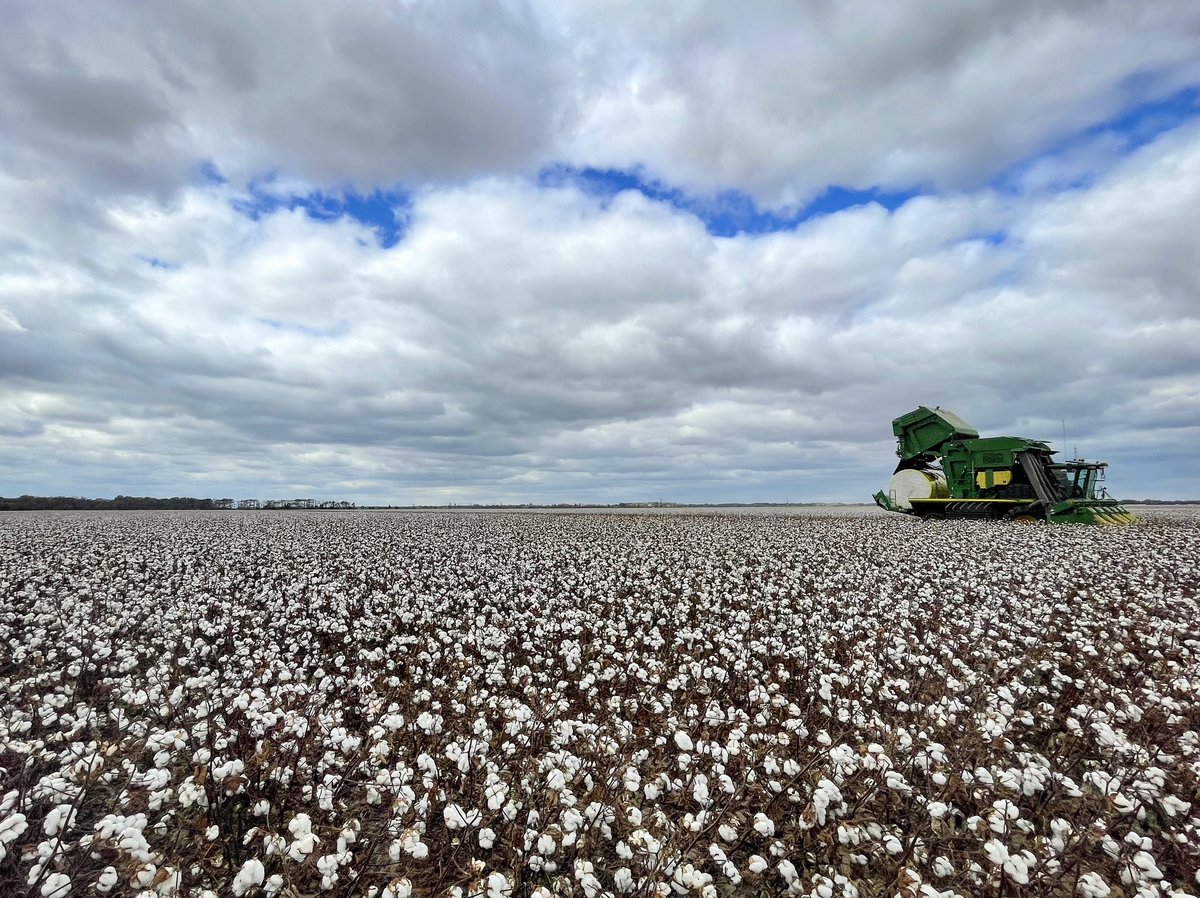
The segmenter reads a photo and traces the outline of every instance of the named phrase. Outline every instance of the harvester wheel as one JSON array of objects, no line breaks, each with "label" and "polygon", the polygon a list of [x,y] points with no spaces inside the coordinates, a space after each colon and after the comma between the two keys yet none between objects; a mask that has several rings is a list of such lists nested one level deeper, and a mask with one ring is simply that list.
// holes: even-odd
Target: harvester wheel
[{"label": "harvester wheel", "polygon": [[1018,507],[1007,513],[1002,520],[1023,524],[1035,524],[1044,523],[1044,517],[1039,513],[1041,509],[1041,503],[1037,502],[1029,505]]}]

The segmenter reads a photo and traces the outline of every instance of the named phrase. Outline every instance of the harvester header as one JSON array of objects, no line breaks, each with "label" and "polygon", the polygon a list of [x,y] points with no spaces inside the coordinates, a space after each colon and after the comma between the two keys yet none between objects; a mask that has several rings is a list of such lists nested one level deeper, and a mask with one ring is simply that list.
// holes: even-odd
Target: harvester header
[{"label": "harvester header", "polygon": [[972,518],[1061,523],[1124,524],[1133,520],[1132,515],[1106,493],[1102,485],[1107,463],[1076,459],[1064,462],[1054,462],[1055,451],[1044,441],[1009,436],[985,437],[950,410],[922,406],[892,421],[899,461],[886,490],[875,494],[875,501],[883,509],[930,519]]}]

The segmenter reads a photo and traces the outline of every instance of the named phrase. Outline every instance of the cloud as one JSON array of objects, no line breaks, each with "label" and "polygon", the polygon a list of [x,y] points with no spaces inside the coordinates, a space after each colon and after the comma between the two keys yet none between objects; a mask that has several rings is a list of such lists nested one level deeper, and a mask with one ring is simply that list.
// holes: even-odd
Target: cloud
[{"label": "cloud", "polygon": [[[632,191],[605,202],[578,190],[499,179],[425,192],[414,200],[406,239],[384,250],[351,218],[326,223],[285,208],[251,221],[234,211],[228,185],[194,187],[169,209],[141,202],[114,205],[92,251],[92,278],[47,256],[28,263],[74,291],[48,306],[37,291],[8,295],[8,314],[23,330],[0,333],[10,370],[6,430],[31,477],[47,454],[81,464],[100,455],[130,476],[149,467],[179,479],[232,470],[245,491],[252,473],[294,490],[352,483],[378,497],[455,485],[481,497],[628,497],[629,483],[647,484],[680,498],[813,491],[819,497],[853,499],[887,471],[890,418],[919,402],[943,402],[985,429],[1011,429],[1018,414],[1040,435],[1054,437],[1060,416],[1119,454],[1114,436],[1180,423],[1178,404],[1198,382],[1195,310],[1174,304],[1179,278],[1180,221],[1194,199],[1179,187],[1200,162],[1200,137],[1195,128],[1170,135],[1141,150],[1091,190],[1019,202],[990,191],[913,200],[894,212],[870,205],[809,221],[792,232],[730,239],[711,236],[696,218]],[[1147,225],[1120,245],[1110,240],[1103,210],[1118,208]],[[149,267],[137,257],[170,257],[177,268]],[[999,228],[1021,246],[978,238]],[[1147,321],[1155,304],[1174,326]]]},{"label": "cloud", "polygon": [[585,58],[594,68],[568,155],[592,165],[622,167],[634,159],[676,182],[710,192],[734,185],[769,205],[804,203],[828,185],[955,188],[978,186],[994,174],[1140,102],[1156,99],[1197,81],[1196,44],[1200,13],[1191,3],[1140,4],[1117,2],[994,2],[978,4],[907,2],[772,4],[748,16],[742,8],[716,2],[688,4],[667,17],[653,4],[581,4],[567,17],[575,35],[595,35],[596,50]]},{"label": "cloud", "polygon": [[41,492],[331,496],[380,501],[642,499],[866,499],[892,470],[890,420],[921,402],[953,407],[982,431],[1054,438],[1064,417],[1081,450],[1108,458],[1116,492],[1200,494],[1189,464],[1199,383],[1195,212],[1200,182],[1200,130],[1190,102],[1197,23],[1191,4],[1006,3],[976,8],[807,4],[733,16],[720,5],[456,5],[412,3],[339,9],[298,2],[286,16],[257,5],[125,5],[99,30],[54,3],[27,7],[0,41],[0,440],[6,460],[0,493]]},{"label": "cloud", "polygon": [[274,7],[251,4],[130,4],[109,11],[106,27],[98,29],[66,3],[26,4],[0,43],[1,124],[11,137],[5,141],[5,163],[25,176],[47,176],[40,164],[51,155],[75,178],[104,189],[170,189],[208,158],[228,176],[243,180],[277,167],[317,183],[368,186],[468,176],[496,167],[516,170],[551,141],[561,118],[565,61],[540,28],[533,13],[519,4],[366,3],[336,8],[310,1]]},{"label": "cloud", "polygon": [[739,189],[767,207],[805,204],[830,186],[976,188],[997,172],[1053,148],[1057,142],[1200,81],[1196,50],[1200,14],[1193,3],[997,1],[969,6],[951,2],[769,4],[748,12],[716,1],[667,6],[641,3],[363,3],[333,7],[311,0],[280,7],[252,4],[122,4],[99,29],[65,3],[20,3],[0,41],[0,125],[8,136],[0,153],[6,167],[27,177],[76,178],[93,189],[171,191],[208,161],[239,184],[273,169],[323,187],[373,188],[530,173],[549,162],[622,169],[641,166],[654,176],[700,194]]}]

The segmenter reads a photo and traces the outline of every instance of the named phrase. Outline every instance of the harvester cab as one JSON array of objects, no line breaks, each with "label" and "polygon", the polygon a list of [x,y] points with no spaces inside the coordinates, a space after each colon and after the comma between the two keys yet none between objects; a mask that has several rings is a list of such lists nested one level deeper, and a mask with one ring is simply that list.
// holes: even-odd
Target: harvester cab
[{"label": "harvester cab", "polygon": [[892,421],[899,461],[886,489],[873,497],[881,509],[928,518],[970,518],[1061,523],[1128,524],[1132,516],[1100,486],[1107,464],[1079,459],[1058,463],[1052,459],[1056,453],[1046,442],[1019,437],[981,437],[977,431],[948,409],[921,407]]}]

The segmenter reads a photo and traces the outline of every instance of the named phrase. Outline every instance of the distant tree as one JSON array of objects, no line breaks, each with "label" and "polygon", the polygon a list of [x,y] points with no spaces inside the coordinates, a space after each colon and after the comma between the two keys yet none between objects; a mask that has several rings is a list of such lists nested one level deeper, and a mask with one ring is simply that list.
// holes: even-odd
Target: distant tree
[{"label": "distant tree", "polygon": [[268,500],[264,503],[257,499],[245,499],[238,501],[226,498],[219,499],[175,496],[168,498],[142,497],[118,495],[112,499],[58,496],[36,496],[25,494],[17,497],[0,497],[0,511],[41,510],[156,510],[163,509],[192,510],[282,508],[355,508],[352,502],[330,500],[319,503],[311,499],[284,500],[280,499]]}]

